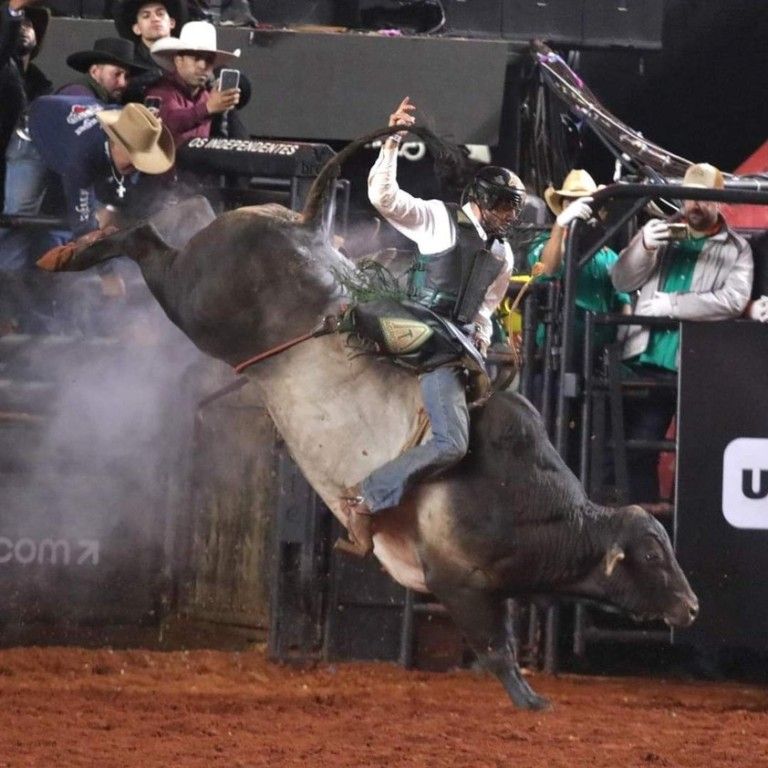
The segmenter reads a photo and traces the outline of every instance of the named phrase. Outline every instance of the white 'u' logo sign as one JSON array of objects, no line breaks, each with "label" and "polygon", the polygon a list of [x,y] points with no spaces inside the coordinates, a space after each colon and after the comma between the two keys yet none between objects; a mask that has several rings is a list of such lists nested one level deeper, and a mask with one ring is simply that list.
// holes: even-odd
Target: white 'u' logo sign
[{"label": "white 'u' logo sign", "polygon": [[768,439],[752,438],[739,438],[732,441],[725,449],[723,461],[723,478],[722,507],[724,516],[729,523],[736,528],[754,529],[768,529]]}]

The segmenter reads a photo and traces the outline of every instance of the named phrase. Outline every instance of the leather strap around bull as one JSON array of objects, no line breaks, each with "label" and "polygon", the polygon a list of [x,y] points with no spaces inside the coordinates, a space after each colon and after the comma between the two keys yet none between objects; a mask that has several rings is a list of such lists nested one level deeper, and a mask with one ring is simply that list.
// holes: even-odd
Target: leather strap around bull
[{"label": "leather strap around bull", "polygon": [[234,366],[234,371],[239,374],[255,364],[278,354],[304,341],[321,336],[333,333],[338,329],[339,318],[334,315],[330,315],[323,318],[313,329],[308,332],[288,341],[282,343],[248,359]]}]

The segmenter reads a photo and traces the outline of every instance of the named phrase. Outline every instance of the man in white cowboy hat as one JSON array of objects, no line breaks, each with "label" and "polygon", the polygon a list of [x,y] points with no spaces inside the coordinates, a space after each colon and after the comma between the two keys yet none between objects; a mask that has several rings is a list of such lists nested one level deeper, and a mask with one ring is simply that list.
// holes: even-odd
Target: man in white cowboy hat
[{"label": "man in white cowboy hat", "polygon": [[47,166],[61,176],[66,200],[66,212],[72,232],[77,236],[99,228],[97,213],[104,206],[124,207],[131,202],[131,193],[138,179],[136,172],[153,175],[165,173],[174,165],[175,153],[172,137],[166,127],[144,105],[130,104],[120,109],[106,109],[98,102],[77,97],[48,96],[35,100],[30,109],[30,133]]},{"label": "man in white cowboy hat", "polygon": [[[681,217],[683,239],[670,226],[670,221],[651,218],[622,251],[612,273],[615,289],[638,294],[634,311],[638,315],[700,321],[724,320],[740,316],[746,307],[751,293],[754,269],[751,248],[745,239],[730,229],[721,214],[719,203],[685,199]],[[640,326],[622,328],[623,346],[622,356],[629,369],[647,379],[674,379],[679,362],[679,333],[677,329],[651,329]],[[677,407],[674,396],[665,398],[662,388],[650,389],[650,397],[641,403],[625,405],[625,428],[628,439],[662,440]],[[632,499],[636,502],[655,502],[659,496],[656,475],[657,455],[650,453],[632,451],[628,458]],[[709,163],[697,163],[688,168],[682,181],[683,186],[721,189],[725,186],[722,173]]]},{"label": "man in white cowboy hat", "polygon": [[183,27],[179,38],[168,37],[157,41],[151,48],[152,56],[166,71],[165,75],[147,91],[147,97],[155,97],[160,99],[159,115],[170,130],[177,147],[193,138],[210,136],[213,116],[223,114],[238,104],[240,99],[239,87],[225,90],[209,89],[214,67],[235,62],[240,55],[240,51],[229,52],[217,49],[216,27],[206,21],[191,21]]},{"label": "man in white cowboy hat", "polygon": [[[529,247],[528,258],[533,278],[548,279],[561,277],[566,234],[571,223],[577,219],[593,223],[592,194],[599,189],[591,175],[584,169],[574,169],[568,173],[559,190],[550,185],[543,193],[548,206],[556,218],[551,232],[538,235]],[[608,313],[620,312],[630,304],[630,297],[625,293],[615,291],[611,281],[611,271],[618,258],[618,253],[605,246],[579,271],[576,292],[576,335],[578,340],[583,340],[585,312]],[[594,341],[597,350],[614,339],[615,331],[612,326],[601,326],[599,335]],[[544,327],[540,326],[536,337],[539,344],[543,343]]]},{"label": "man in white cowboy hat", "polygon": [[146,71],[146,67],[135,61],[133,47],[128,41],[118,38],[102,38],[95,41],[92,49],[74,52],[66,58],[67,64],[76,71],[83,73],[84,77],[72,83],[67,84],[58,89],[57,94],[69,96],[91,96],[106,104],[116,104],[121,103],[124,92],[131,77]]}]

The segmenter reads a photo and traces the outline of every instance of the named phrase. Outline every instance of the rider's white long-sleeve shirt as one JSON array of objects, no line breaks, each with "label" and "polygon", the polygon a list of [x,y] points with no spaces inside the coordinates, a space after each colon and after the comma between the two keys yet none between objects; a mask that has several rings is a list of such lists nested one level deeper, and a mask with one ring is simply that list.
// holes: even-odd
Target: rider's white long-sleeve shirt
[{"label": "rider's white long-sleeve shirt", "polygon": [[[433,254],[446,250],[455,244],[457,235],[454,223],[445,204],[438,200],[424,200],[413,196],[401,189],[396,181],[398,149],[391,149],[384,146],[369,174],[368,183],[369,200],[388,222],[404,235],[415,242],[421,254]],[[493,241],[492,252],[505,261],[505,267],[489,288],[475,320],[478,335],[486,344],[490,344],[491,330],[491,316],[505,295],[514,264],[512,249],[508,242]],[[463,209],[483,240],[488,237],[468,205]]]}]

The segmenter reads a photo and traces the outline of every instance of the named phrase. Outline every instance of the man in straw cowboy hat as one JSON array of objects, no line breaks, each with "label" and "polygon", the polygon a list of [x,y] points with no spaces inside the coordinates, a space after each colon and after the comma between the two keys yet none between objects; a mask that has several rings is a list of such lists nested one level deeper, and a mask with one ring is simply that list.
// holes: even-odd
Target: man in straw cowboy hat
[{"label": "man in straw cowboy hat", "polygon": [[61,176],[66,200],[66,213],[73,233],[78,236],[98,228],[97,211],[106,206],[124,207],[131,202],[131,193],[138,179],[134,172],[153,175],[165,173],[172,167],[175,159],[175,149],[169,130],[144,105],[130,104],[120,109],[105,109],[97,101],[63,96],[46,96],[35,101],[30,110],[30,129],[32,138],[48,166]]},{"label": "man in straw cowboy hat", "polygon": [[131,43],[121,38],[103,38],[95,41],[92,49],[75,52],[67,57],[67,64],[73,69],[84,74],[83,78],[64,86],[57,91],[58,95],[75,96],[90,96],[106,104],[114,104],[121,103],[123,95],[131,77],[146,71],[146,67],[135,60],[133,47]]},{"label": "man in straw cowboy hat", "polygon": [[150,50],[153,44],[159,40],[178,34],[186,22],[188,14],[186,4],[183,0],[118,0],[113,7],[113,14],[115,26],[120,37],[133,43],[137,61],[148,68],[145,72],[132,78],[125,92],[124,100],[143,102],[147,88],[159,80],[164,71],[151,56]]},{"label": "man in straw cowboy hat", "polygon": [[[611,273],[616,290],[636,292],[635,315],[699,321],[725,320],[742,314],[750,298],[753,276],[752,250],[746,240],[728,227],[716,202],[685,199],[680,219],[682,239],[670,226],[670,221],[654,218],[649,220],[622,251]],[[679,330],[633,326],[622,329],[623,347],[622,356],[630,371],[646,379],[675,381],[679,358]],[[676,409],[675,389],[669,397],[663,388],[650,388],[648,399],[638,402],[628,402],[625,407],[625,430],[628,439],[662,440]],[[628,457],[632,502],[653,502],[658,500],[657,457],[654,453],[632,451]],[[722,190],[725,185],[722,173],[709,163],[697,163],[688,168],[682,181],[683,186]]]},{"label": "man in straw cowboy hat", "polygon": [[232,52],[219,50],[217,46],[216,28],[206,21],[191,21],[183,27],[179,38],[168,37],[157,41],[151,48],[152,56],[166,71],[165,75],[147,91],[147,95],[161,99],[159,114],[173,135],[176,147],[195,137],[209,137],[211,133],[212,116],[223,114],[238,104],[240,99],[239,87],[225,90],[208,89],[215,67],[235,62],[240,54],[239,50]]},{"label": "man in straw cowboy hat", "polygon": [[[545,191],[544,196],[549,208],[556,218],[551,232],[538,235],[529,248],[528,258],[533,278],[548,279],[561,277],[566,234],[571,223],[577,219],[587,222],[593,221],[592,194],[599,189],[591,175],[584,169],[574,169],[568,173],[559,190],[550,185]],[[603,247],[578,273],[576,292],[576,334],[579,341],[583,340],[585,312],[608,313],[619,312],[631,302],[627,293],[616,292],[612,285],[610,273],[619,256],[609,247]],[[613,340],[616,331],[610,326],[601,326],[595,342],[596,349]],[[541,325],[536,336],[539,344],[543,343],[544,329]]]}]

